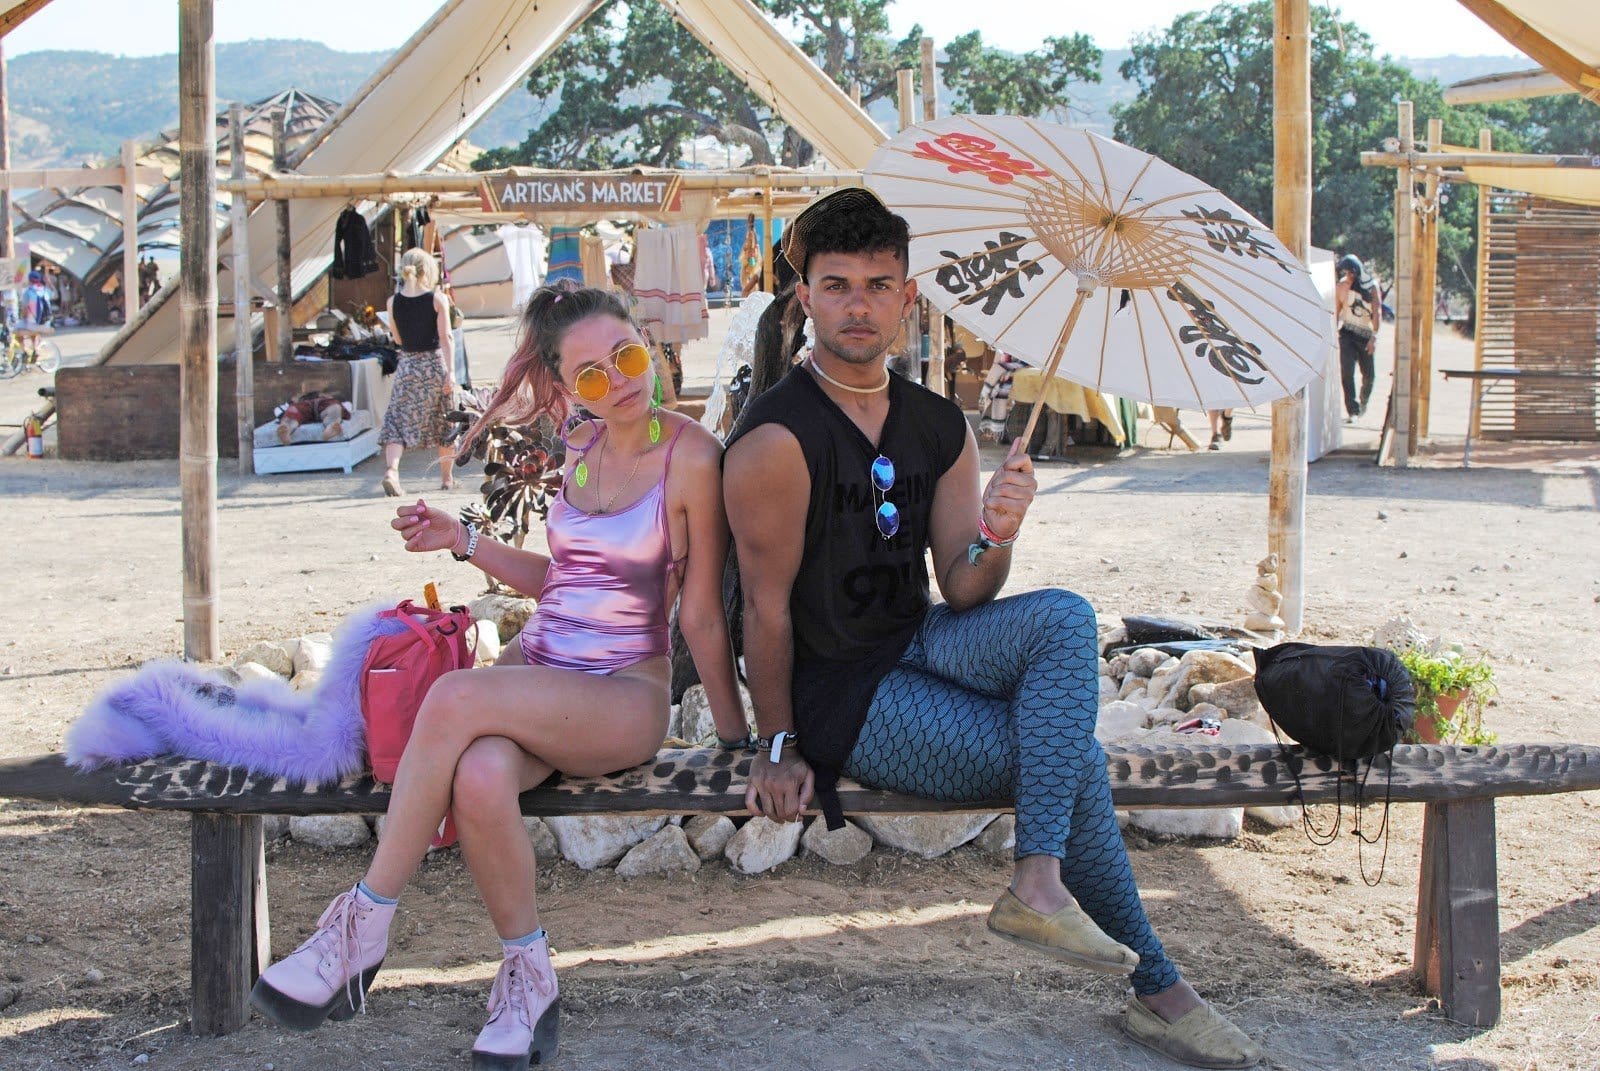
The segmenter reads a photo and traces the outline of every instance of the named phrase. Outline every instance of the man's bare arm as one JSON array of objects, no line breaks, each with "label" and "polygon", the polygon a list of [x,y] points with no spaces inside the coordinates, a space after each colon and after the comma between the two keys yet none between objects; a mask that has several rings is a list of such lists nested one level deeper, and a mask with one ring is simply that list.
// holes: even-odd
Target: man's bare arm
[{"label": "man's bare arm", "polygon": [[937,580],[944,599],[953,610],[962,611],[995,599],[1008,577],[1011,560],[1010,547],[990,547],[973,561],[968,550],[979,538],[978,518],[981,514],[995,535],[1008,539],[1016,535],[1034,495],[1035,486],[1030,458],[1016,445],[980,495],[978,448],[969,428],[961,456],[941,478],[936,489],[931,522],[930,543]]}]

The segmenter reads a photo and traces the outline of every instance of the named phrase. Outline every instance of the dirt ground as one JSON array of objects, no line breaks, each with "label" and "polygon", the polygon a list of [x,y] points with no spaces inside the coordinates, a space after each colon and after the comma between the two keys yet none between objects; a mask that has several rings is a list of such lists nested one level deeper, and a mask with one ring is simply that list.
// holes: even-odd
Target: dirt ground
[{"label": "dirt ground", "polygon": [[[690,877],[628,881],[562,863],[542,868],[538,894],[556,946],[565,1009],[561,1068],[1168,1068],[1118,1035],[1118,986],[989,939],[981,917],[1007,878],[1005,865],[970,848],[928,863],[881,849],[850,869],[799,858],[764,876],[741,877],[719,862]],[[1193,983],[1262,1043],[1274,1068],[1595,1069],[1600,1061],[1600,793],[1502,801],[1498,807],[1504,1020],[1492,1031],[1446,1022],[1410,982],[1421,807],[1397,805],[1382,884],[1363,885],[1352,838],[1318,849],[1298,831],[1251,827],[1233,844],[1129,839],[1145,901],[1170,951]],[[188,1033],[188,824],[181,817],[0,802],[0,1005],[0,1068],[236,1069],[464,1067],[498,951],[458,856],[433,857],[406,896],[391,953],[366,1017],[297,1036],[255,1020],[232,1037],[199,1040]],[[1441,385],[1432,416],[1441,442],[1411,471],[1373,467],[1369,453],[1338,454],[1311,467],[1307,511],[1307,638],[1358,642],[1396,613],[1488,654],[1501,682],[1489,721],[1504,741],[1600,740],[1594,651],[1600,644],[1600,450],[1525,444],[1477,449],[1472,470],[1458,467],[1465,395]],[[145,660],[181,650],[180,515],[175,463],[79,464],[0,459],[14,599],[0,654],[0,756],[51,752],[93,691]],[[1103,616],[1167,610],[1242,619],[1243,596],[1266,545],[1267,418],[1241,413],[1233,441],[1221,453],[1089,452],[1042,467],[1041,489],[1010,589],[1058,584],[1084,592]],[[353,608],[439,581],[448,602],[477,593],[468,567],[407,556],[389,536],[375,461],[354,472],[242,479],[224,464],[218,515],[223,648],[231,654],[255,640],[327,629]],[[299,942],[328,898],[360,874],[366,856],[281,843],[268,850],[275,953]],[[1438,367],[1470,363],[1464,342],[1442,339]],[[428,487],[425,458],[407,456],[407,482]],[[503,326],[480,328],[485,354],[510,338]],[[1371,444],[1377,429],[1369,418],[1350,437]]]}]

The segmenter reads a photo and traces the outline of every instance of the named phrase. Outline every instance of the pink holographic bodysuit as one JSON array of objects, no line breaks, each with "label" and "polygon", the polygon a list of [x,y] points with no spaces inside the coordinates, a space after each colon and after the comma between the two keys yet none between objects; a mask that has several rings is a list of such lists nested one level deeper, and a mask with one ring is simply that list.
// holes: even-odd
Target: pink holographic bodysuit
[{"label": "pink holographic bodysuit", "polygon": [[680,429],[669,442],[661,480],[637,502],[611,513],[588,514],[568,504],[563,488],[551,508],[546,525],[551,561],[535,611],[518,637],[526,664],[606,674],[670,652],[667,594],[669,583],[679,564],[673,560],[665,497],[665,482]]}]

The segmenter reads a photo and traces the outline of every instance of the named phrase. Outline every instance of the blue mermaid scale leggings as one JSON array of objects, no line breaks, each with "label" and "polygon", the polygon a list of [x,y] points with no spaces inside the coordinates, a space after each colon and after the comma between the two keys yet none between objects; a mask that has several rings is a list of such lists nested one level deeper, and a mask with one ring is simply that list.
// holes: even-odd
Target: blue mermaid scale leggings
[{"label": "blue mermaid scale leggings", "polygon": [[933,607],[902,659],[879,686],[844,772],[868,786],[951,802],[1013,797],[1016,811],[1016,856],[1048,855],[1061,859],[1062,881],[1100,929],[1141,956],[1132,978],[1135,991],[1144,996],[1170,988],[1180,978],[1146,917],[1115,815],[1101,747],[1093,735],[1099,709],[1095,613],[1082,597],[1064,590],[1046,589],[1001,599],[958,614],[941,605]]}]

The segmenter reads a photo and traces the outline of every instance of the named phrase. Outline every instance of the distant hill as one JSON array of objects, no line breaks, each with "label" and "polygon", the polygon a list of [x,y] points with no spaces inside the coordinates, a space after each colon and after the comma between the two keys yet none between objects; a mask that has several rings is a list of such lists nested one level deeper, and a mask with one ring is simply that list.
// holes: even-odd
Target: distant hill
[{"label": "distant hill", "polygon": [[[8,69],[13,164],[17,167],[70,166],[116,156],[124,139],[152,137],[177,123],[177,56],[127,57],[84,51],[44,51],[10,58]],[[270,39],[217,46],[217,91],[219,102],[259,99],[289,87],[345,101],[383,61],[387,52],[340,52],[317,42]],[[1101,83],[1073,87],[1073,123],[1109,135],[1112,107],[1137,95],[1134,86],[1120,77],[1118,67],[1130,54],[1125,50],[1108,50],[1103,58]],[[517,88],[472,131],[470,141],[484,148],[520,143],[537,118],[540,102]],[[1525,57],[1444,57],[1400,59],[1421,77],[1436,77],[1441,83],[1532,66]],[[894,108],[883,101],[872,112],[880,122],[893,123]]]}]

